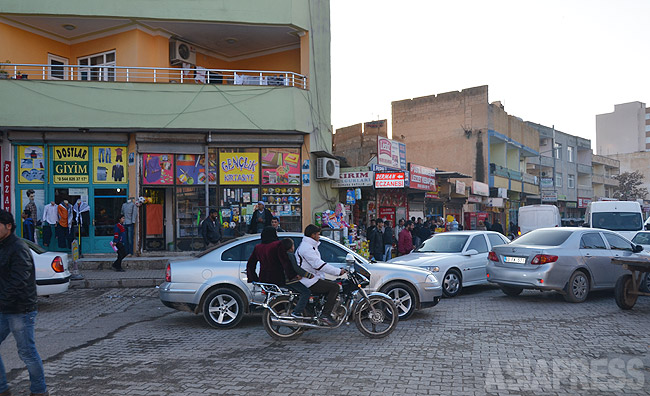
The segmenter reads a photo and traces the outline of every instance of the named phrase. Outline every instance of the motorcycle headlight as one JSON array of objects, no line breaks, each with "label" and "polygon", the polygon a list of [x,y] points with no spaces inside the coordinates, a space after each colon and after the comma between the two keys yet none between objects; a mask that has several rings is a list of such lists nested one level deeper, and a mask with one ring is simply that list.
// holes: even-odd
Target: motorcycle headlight
[{"label": "motorcycle headlight", "polygon": [[435,272],[439,272],[439,267],[437,266],[428,266],[424,268],[427,269],[427,270],[435,273]]},{"label": "motorcycle headlight", "polygon": [[426,283],[432,283],[437,284],[438,282],[436,276],[432,274],[429,275],[428,274],[425,280]]}]

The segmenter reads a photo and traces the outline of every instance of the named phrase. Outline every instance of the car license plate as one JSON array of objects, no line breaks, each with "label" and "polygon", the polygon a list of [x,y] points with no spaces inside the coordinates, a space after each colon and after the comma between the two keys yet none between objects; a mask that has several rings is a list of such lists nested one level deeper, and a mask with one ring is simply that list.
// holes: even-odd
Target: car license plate
[{"label": "car license plate", "polygon": [[513,257],[509,256],[504,258],[504,261],[508,263],[514,263],[525,264],[526,262],[526,258],[524,257]]}]

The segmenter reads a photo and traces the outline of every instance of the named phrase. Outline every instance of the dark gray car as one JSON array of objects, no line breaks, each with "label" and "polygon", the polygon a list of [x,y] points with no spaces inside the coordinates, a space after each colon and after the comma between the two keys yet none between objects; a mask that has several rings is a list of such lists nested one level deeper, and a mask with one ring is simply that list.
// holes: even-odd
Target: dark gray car
[{"label": "dark gray car", "polygon": [[500,285],[504,293],[512,296],[520,294],[523,289],[552,290],[562,293],[568,302],[584,302],[590,290],[613,289],[618,278],[628,272],[618,265],[611,264],[611,258],[647,256],[642,247],[634,244],[615,232],[601,229],[569,228],[545,228],[532,231],[509,244],[495,247],[488,256],[489,262],[487,266],[488,281]]}]

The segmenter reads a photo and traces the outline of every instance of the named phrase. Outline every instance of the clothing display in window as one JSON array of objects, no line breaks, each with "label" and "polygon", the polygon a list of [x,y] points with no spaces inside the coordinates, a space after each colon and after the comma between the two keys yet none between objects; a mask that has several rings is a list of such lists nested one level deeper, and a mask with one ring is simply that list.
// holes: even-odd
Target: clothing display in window
[{"label": "clothing display in window", "polygon": [[114,181],[116,181],[121,182],[124,177],[124,169],[123,165],[119,164],[117,164],[112,166],[112,177]]},{"label": "clothing display in window", "polygon": [[107,168],[102,166],[98,167],[97,168],[97,173],[96,178],[97,176],[97,181],[106,181],[107,179]]}]

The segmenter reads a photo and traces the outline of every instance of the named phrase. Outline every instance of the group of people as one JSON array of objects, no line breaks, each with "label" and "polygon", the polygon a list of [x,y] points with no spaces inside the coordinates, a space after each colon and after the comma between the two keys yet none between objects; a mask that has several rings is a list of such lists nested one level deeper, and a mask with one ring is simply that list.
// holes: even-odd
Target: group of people
[{"label": "group of people", "polygon": [[[305,229],[303,238],[297,250],[295,249],[293,240],[289,238],[279,240],[276,228],[270,226],[264,227],[261,231],[261,243],[256,245],[247,263],[247,277],[249,283],[255,282],[270,283],[289,288],[299,294],[299,299],[290,316],[299,319],[305,319],[304,311],[312,294],[326,294],[326,301],[318,321],[331,327],[336,324],[331,315],[339,288],[338,283],[325,279],[326,274],[337,276],[345,274],[347,270],[338,268],[323,261],[318,250],[321,228],[310,223]],[[256,271],[256,266],[259,261],[259,275]]]}]

